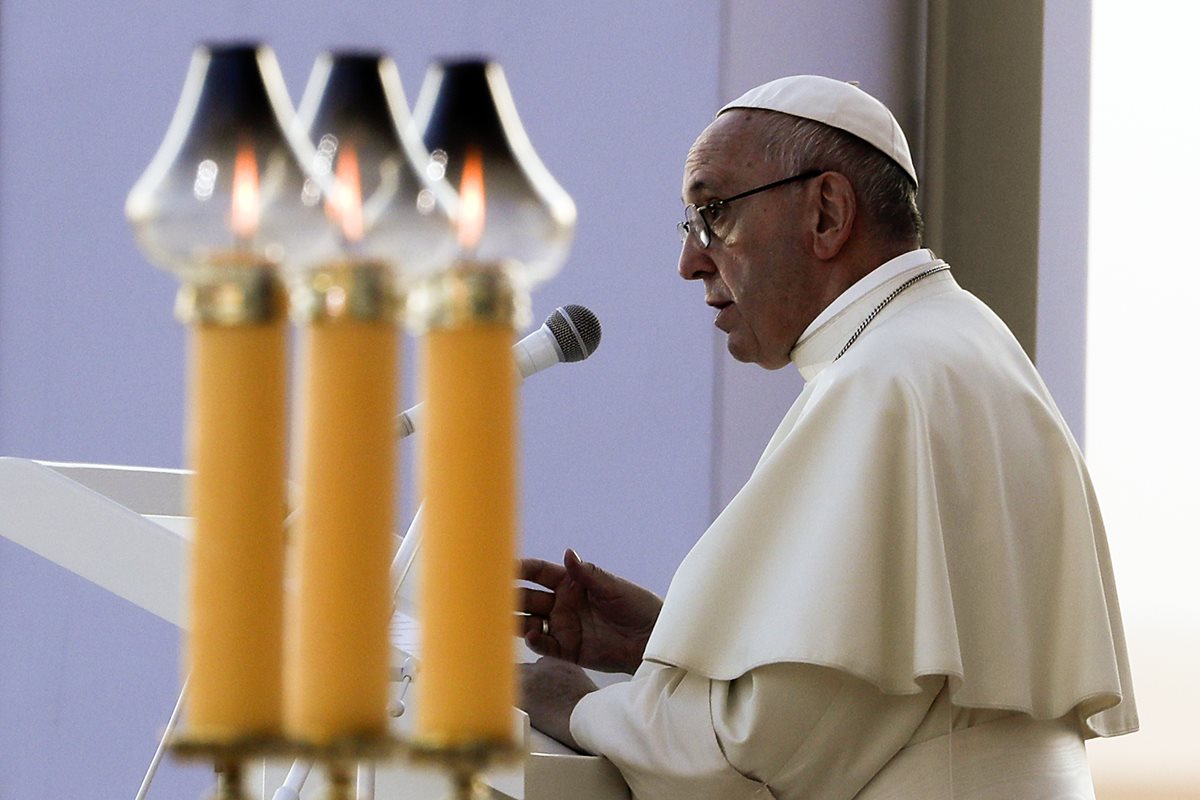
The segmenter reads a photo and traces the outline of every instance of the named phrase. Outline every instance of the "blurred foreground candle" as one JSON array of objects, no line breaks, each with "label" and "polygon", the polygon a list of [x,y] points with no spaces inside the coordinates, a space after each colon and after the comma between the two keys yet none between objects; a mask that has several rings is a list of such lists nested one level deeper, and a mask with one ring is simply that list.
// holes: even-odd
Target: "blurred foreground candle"
[{"label": "blurred foreground candle", "polygon": [[285,720],[288,737],[314,745],[352,745],[386,737],[392,601],[389,572],[392,549],[395,466],[393,433],[398,387],[398,322],[404,270],[431,261],[445,261],[454,250],[449,212],[454,192],[425,176],[428,157],[413,133],[397,70],[386,56],[361,54],[323,54],[315,64],[298,115],[316,147],[310,175],[331,177],[326,186],[311,184],[306,196],[326,209],[329,238],[287,267],[294,319],[304,330],[299,481],[302,489],[294,591],[288,599]]},{"label": "blurred foreground candle", "polygon": [[434,750],[463,751],[512,748],[516,689],[513,626],[518,491],[517,378],[510,355],[516,329],[528,322],[529,287],[557,271],[569,247],[575,219],[574,205],[538,160],[522,128],[500,66],[484,61],[437,63],[430,68],[414,113],[435,164],[459,190],[459,257],[448,269],[423,275],[410,300],[410,319],[423,333],[422,391],[426,412],[420,462],[424,532],[421,593],[422,669],[418,690],[418,745]]},{"label": "blurred foreground candle", "polygon": [[177,274],[182,283],[176,303],[177,317],[191,328],[187,449],[194,473],[189,503],[194,516],[184,666],[191,673],[186,708],[187,740],[221,746],[281,734],[282,587],[285,498],[285,303],[277,268],[306,222],[296,217],[304,176],[285,131],[292,112],[274,56],[267,48],[237,45],[196,48],[175,115],[161,147],[128,196],[126,211],[142,250],[151,261]]}]

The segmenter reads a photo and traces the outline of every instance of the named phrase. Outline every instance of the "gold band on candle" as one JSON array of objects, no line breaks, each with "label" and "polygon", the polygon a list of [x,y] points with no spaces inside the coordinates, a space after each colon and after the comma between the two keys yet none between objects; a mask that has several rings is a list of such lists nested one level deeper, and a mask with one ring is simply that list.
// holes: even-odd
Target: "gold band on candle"
[{"label": "gold band on candle", "polygon": [[188,280],[181,285],[176,295],[175,312],[177,319],[185,324],[219,325],[223,326],[255,324],[272,321],[283,316],[286,304],[286,297],[273,267],[265,264],[254,263],[238,268],[216,269],[196,280]]},{"label": "gold band on candle", "polygon": [[420,746],[449,751],[508,744],[513,738],[513,707],[516,701],[515,653],[511,629],[514,610],[517,509],[517,373],[511,361],[515,318],[526,301],[501,269],[459,268],[423,286],[426,312],[422,363],[425,416],[421,457],[424,504],[421,589],[422,673],[416,687],[418,694],[417,742]]},{"label": "gold band on candle", "polygon": [[286,498],[285,483],[286,319],[279,313],[258,324],[197,324],[192,326],[188,447],[193,470],[190,503],[194,519],[190,574],[190,622],[185,644],[185,663],[190,672],[187,699],[187,737],[198,741],[219,742],[280,735],[282,720],[282,584]]},{"label": "gold band on candle", "polygon": [[502,262],[460,262],[448,270],[431,275],[416,283],[410,292],[407,304],[407,319],[414,332],[422,333],[432,329],[455,327],[468,324],[497,324],[516,329],[528,324],[530,317],[529,294],[514,281],[512,265]]},{"label": "gold band on candle", "polygon": [[393,322],[399,319],[403,303],[393,272],[384,265],[370,262],[348,262],[333,265],[311,272],[291,287],[291,311],[293,320],[299,324],[328,320],[355,320],[363,322]]},{"label": "gold band on candle", "polygon": [[[389,567],[392,554],[395,452],[392,436],[396,411],[398,340],[394,319],[395,299],[375,292],[377,270],[366,267],[315,273],[308,285],[311,298],[327,297],[337,286],[349,290],[344,304],[334,292],[333,316],[314,303],[304,313],[313,319],[305,328],[302,386],[302,420],[299,476],[303,495],[298,518],[295,594],[288,599],[285,728],[289,738],[321,748],[349,747],[388,736],[387,712],[391,649],[388,632],[392,609]],[[367,322],[350,309],[368,310],[349,302],[357,286],[361,296],[378,299]]]}]

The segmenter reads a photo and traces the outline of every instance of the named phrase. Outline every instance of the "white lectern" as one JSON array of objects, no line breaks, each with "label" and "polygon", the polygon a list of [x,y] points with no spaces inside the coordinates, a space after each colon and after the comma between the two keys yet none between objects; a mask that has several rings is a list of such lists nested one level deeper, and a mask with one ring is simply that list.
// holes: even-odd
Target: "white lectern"
[{"label": "white lectern", "polygon": [[[182,624],[182,599],[190,522],[184,514],[185,471],[52,463],[0,457],[0,536],[177,626]],[[527,715],[514,709],[514,722],[530,750],[530,756],[520,767],[488,773],[493,797],[517,800],[546,800],[567,797],[577,800],[621,800],[630,796],[616,769],[604,759],[574,754],[529,727]],[[402,764],[382,765],[376,775],[375,798],[436,798],[444,795],[447,783],[439,772],[421,770]],[[288,763],[265,763],[247,785],[267,800],[284,779]],[[395,722],[397,733],[405,734],[413,717],[413,693],[405,695],[406,711]],[[320,776],[315,773],[301,797],[319,796]],[[397,664],[407,659],[408,654],[396,649]],[[171,708],[163,708],[164,724]]]}]

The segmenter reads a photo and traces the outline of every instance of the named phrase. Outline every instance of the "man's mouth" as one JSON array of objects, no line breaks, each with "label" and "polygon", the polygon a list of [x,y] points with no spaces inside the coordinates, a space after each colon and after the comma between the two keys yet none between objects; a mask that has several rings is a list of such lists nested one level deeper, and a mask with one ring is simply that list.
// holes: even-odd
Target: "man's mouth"
[{"label": "man's mouth", "polygon": [[730,315],[725,312],[735,304],[730,300],[711,300],[706,302],[709,306],[715,309],[716,313],[714,323],[719,328],[726,330],[722,323]]}]

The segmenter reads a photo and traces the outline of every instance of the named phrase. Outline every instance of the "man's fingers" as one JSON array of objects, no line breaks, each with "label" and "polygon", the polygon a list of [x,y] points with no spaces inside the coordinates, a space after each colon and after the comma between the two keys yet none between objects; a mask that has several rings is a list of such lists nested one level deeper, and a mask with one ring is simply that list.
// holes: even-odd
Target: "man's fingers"
[{"label": "man's fingers", "polygon": [[[535,635],[540,640],[554,641],[553,637],[544,633],[544,627],[545,617],[532,615],[520,614],[514,615],[515,621],[515,634],[524,638],[528,643],[531,635]],[[541,641],[542,647],[546,646],[546,641]]]},{"label": "man's fingers", "polygon": [[555,604],[556,597],[554,593],[526,587],[520,587],[519,592],[519,611],[528,614],[537,615],[541,617],[548,617]]},{"label": "man's fingers", "polygon": [[535,632],[540,634],[542,626],[541,623],[542,617],[518,613],[514,615],[515,635],[528,639],[528,635]]},{"label": "man's fingers", "polygon": [[523,622],[519,623],[523,629],[522,637],[527,645],[532,651],[540,656],[548,656],[559,657],[561,650],[557,641],[551,636],[542,633],[541,618],[527,616],[522,618]]},{"label": "man's fingers", "polygon": [[593,563],[584,562],[573,549],[568,549],[564,555],[564,564],[565,572],[574,580],[585,587],[592,588],[597,586],[597,579],[603,577],[607,574]]},{"label": "man's fingers", "polygon": [[553,588],[559,584],[565,576],[567,570],[561,565],[540,559],[520,559],[518,573],[520,579],[536,583],[547,588]]}]

